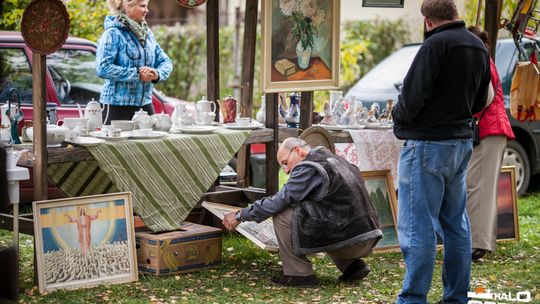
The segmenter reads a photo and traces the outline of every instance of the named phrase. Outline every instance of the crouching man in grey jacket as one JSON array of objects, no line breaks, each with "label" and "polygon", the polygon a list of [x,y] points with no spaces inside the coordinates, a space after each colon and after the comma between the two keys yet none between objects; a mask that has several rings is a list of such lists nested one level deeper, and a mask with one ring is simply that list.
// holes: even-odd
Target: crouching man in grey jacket
[{"label": "crouching man in grey jacket", "polygon": [[290,178],[281,190],[273,196],[258,200],[251,206],[226,215],[223,220],[223,225],[229,230],[233,230],[243,221],[252,221],[261,222],[272,216],[279,247],[279,251],[283,267],[283,276],[271,278],[272,282],[282,286],[303,287],[313,287],[318,285],[318,281],[314,275],[312,265],[305,255],[324,251],[330,256],[342,274],[338,280],[345,282],[359,281],[369,274],[370,269],[361,258],[369,255],[382,235],[379,218],[366,190],[364,182],[357,167],[323,147],[311,148],[305,141],[295,138],[289,138],[283,142],[277,153],[278,162]]}]

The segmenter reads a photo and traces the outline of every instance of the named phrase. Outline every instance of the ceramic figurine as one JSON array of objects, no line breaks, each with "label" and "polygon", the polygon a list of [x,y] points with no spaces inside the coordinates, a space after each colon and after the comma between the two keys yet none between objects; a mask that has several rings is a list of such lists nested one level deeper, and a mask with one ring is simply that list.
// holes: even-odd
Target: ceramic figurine
[{"label": "ceramic figurine", "polygon": [[292,128],[297,128],[299,123],[300,109],[299,102],[300,104],[300,97],[299,95],[295,93],[291,93],[289,97],[290,99],[290,104],[286,112],[283,108],[283,101],[279,106],[279,111],[280,115],[284,118],[286,123],[287,123],[287,127]]},{"label": "ceramic figurine", "polygon": [[332,115],[330,108],[329,102],[325,102],[324,105],[323,110],[324,108],[324,117],[321,121],[320,124],[329,125],[335,125],[335,121],[333,120]]},{"label": "ceramic figurine", "polygon": [[345,118],[345,114],[347,110],[346,102],[345,101],[343,97],[337,100],[333,106],[332,113],[332,117],[336,124],[340,125],[343,124],[343,119]]},{"label": "ceramic figurine", "polygon": [[388,117],[388,121],[391,122],[393,122],[392,113],[393,107],[393,103],[394,103],[392,99],[388,99],[387,102]]},{"label": "ceramic figurine", "polygon": [[[7,110],[5,114],[10,121],[10,144],[21,144],[21,141],[19,137],[18,130],[18,124],[23,118],[23,113],[21,107],[20,93],[18,89],[13,88],[8,91],[8,105]],[[17,98],[17,106],[14,112],[12,111],[13,109],[11,105],[11,97],[15,94]]]},{"label": "ceramic figurine", "polygon": [[373,111],[373,114],[374,118],[378,120],[381,112],[380,109],[380,105],[378,103],[374,102],[371,106],[371,111]]}]

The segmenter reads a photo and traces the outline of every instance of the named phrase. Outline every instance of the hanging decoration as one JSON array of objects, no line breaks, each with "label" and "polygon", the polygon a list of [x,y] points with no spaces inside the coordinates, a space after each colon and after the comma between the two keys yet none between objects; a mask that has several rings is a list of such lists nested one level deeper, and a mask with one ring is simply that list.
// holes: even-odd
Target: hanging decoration
[{"label": "hanging decoration", "polygon": [[70,19],[66,8],[62,1],[58,0],[33,0],[24,11],[21,26],[21,33],[25,42],[31,50],[42,55],[51,54],[60,48],[67,39],[70,27]]},{"label": "hanging decoration", "polygon": [[205,3],[208,0],[176,0],[177,3],[182,6],[188,8],[193,8],[201,5]]}]

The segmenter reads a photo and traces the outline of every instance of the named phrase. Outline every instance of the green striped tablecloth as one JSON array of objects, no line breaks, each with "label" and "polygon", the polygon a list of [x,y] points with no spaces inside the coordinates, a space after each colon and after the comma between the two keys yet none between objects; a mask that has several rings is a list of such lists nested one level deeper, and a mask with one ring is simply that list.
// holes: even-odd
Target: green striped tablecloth
[{"label": "green striped tablecloth", "polygon": [[134,210],[151,230],[158,232],[178,229],[185,218],[217,178],[221,170],[227,164],[249,135],[249,131],[218,130],[214,134],[202,135],[171,134],[162,139],[140,140],[130,140],[118,142],[111,142],[87,148],[95,160],[72,163],[52,164],[48,166],[48,175],[66,195],[72,197],[126,191],[132,192]]}]

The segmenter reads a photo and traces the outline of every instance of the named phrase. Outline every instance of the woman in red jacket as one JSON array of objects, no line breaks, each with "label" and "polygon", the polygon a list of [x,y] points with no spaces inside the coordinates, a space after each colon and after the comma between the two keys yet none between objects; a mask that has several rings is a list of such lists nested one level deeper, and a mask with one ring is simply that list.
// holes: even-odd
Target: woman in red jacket
[{"label": "woman in red jacket", "polygon": [[[507,141],[515,138],[506,113],[501,82],[494,61],[490,60],[492,84],[494,92],[493,102],[474,116],[479,119],[480,143],[473,150],[473,154],[468,166],[467,181],[467,212],[469,216],[471,226],[472,248],[472,259],[477,260],[483,257],[486,253],[495,251],[496,247],[497,215],[497,184],[504,151]],[[489,41],[488,34],[477,27],[469,27],[468,29],[482,40],[489,50]]]}]

